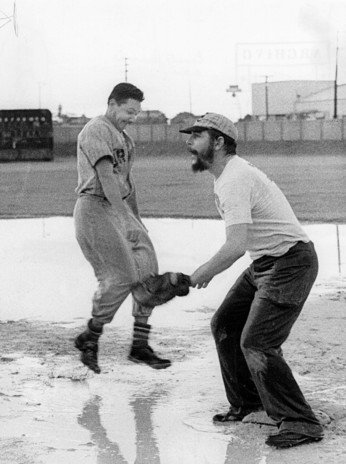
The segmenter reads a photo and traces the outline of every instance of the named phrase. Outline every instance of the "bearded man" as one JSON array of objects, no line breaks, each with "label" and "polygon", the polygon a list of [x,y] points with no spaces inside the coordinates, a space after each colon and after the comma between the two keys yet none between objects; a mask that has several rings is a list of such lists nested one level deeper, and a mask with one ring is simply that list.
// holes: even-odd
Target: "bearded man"
[{"label": "bearded man", "polygon": [[225,223],[226,240],[217,253],[195,270],[191,277],[192,287],[205,288],[215,276],[230,267],[248,251],[252,264],[243,272],[232,286],[210,322],[217,349],[226,395],[230,406],[228,412],[216,414],[212,420],[220,423],[240,421],[249,413],[261,409],[278,425],[278,432],[267,437],[266,444],[279,448],[289,447],[321,440],[323,436],[322,427],[303,395],[289,367],[283,357],[281,346],[286,340],[294,323],[298,317],[309,294],[318,272],[318,260],[313,244],[301,226],[285,196],[275,183],[257,168],[236,154],[237,130],[232,121],[222,115],[208,112],[192,126],[179,131],[190,135],[187,141],[188,150],[193,154],[192,170],[198,172],[206,170],[214,176],[214,190],[216,206]]}]

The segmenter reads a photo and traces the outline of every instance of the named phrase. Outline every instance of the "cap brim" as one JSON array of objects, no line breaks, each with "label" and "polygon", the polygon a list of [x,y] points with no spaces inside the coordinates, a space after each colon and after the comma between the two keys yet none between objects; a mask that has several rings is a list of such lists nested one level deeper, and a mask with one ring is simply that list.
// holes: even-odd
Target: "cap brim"
[{"label": "cap brim", "polygon": [[191,127],[184,129],[179,130],[180,133],[192,134],[190,133],[194,132],[199,132],[204,131],[209,129],[207,127],[199,126],[191,126]]}]

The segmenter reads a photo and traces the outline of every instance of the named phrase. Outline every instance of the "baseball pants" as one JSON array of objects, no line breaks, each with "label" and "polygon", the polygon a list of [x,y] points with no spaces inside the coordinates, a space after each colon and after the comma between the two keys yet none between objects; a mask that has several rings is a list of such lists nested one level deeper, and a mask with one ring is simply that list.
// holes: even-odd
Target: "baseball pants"
[{"label": "baseball pants", "polygon": [[[158,273],[158,265],[155,250],[144,226],[138,221],[129,208],[129,212],[126,225],[126,235],[120,225],[116,212],[107,200],[91,195],[83,195],[78,198],[74,210],[74,217],[76,238],[85,257],[92,267],[98,282],[98,287],[93,298],[92,316],[103,324],[111,322],[115,314],[130,292],[132,284],[147,277],[152,273]],[[152,308],[144,307],[133,301],[132,316],[151,316]]]}]

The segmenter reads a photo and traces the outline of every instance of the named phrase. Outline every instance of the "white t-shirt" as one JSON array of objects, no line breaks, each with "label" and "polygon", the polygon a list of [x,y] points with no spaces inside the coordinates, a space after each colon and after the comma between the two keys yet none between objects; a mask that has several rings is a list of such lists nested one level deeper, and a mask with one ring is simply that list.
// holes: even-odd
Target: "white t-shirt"
[{"label": "white t-shirt", "polygon": [[133,161],[134,144],[131,138],[127,135],[125,131],[121,132],[104,116],[97,116],[86,124],[78,136],[77,155],[78,179],[78,185],[76,189],[76,194],[90,194],[104,198],[105,196],[95,168],[96,163],[102,158],[107,157],[112,161],[115,180],[119,183],[120,191],[123,199],[127,197],[131,194],[133,187],[133,182],[130,173]]},{"label": "white t-shirt", "polygon": [[228,162],[220,176],[215,180],[214,185],[215,200],[218,211],[225,222],[226,227],[235,224],[248,223],[248,234],[247,249],[250,255],[251,259],[255,260],[265,255],[274,256],[280,256],[287,252],[298,241],[308,242],[309,238],[302,228],[285,196],[273,181],[268,178],[263,172],[235,154]]}]

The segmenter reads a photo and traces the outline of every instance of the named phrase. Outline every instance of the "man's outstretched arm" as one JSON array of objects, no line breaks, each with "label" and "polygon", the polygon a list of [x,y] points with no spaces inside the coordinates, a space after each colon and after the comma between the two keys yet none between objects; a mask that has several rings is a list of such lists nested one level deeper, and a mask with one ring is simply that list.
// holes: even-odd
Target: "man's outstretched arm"
[{"label": "man's outstretched arm", "polygon": [[232,264],[245,254],[247,241],[247,231],[248,225],[244,223],[245,224],[239,224],[231,225],[226,228],[226,241],[214,256],[208,261],[197,269],[191,276],[191,286],[199,288],[205,288],[207,286],[214,276],[229,268]]}]

